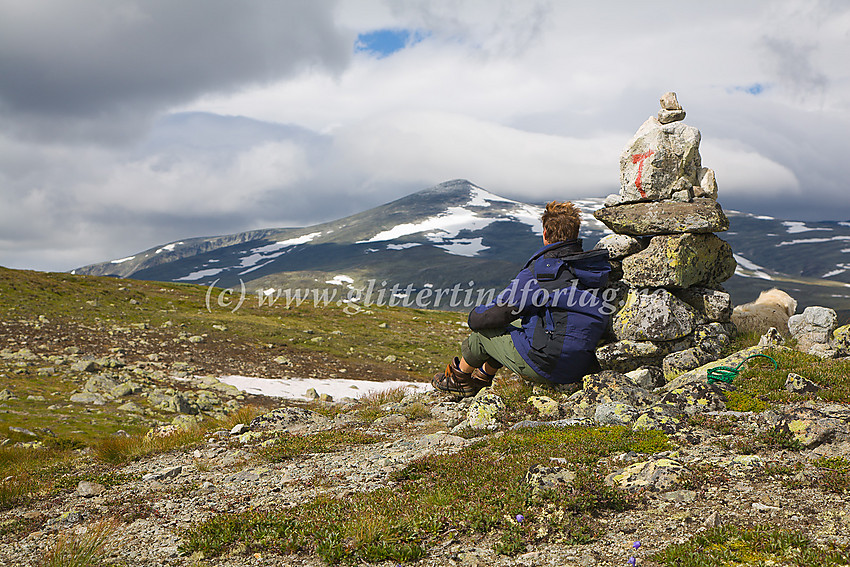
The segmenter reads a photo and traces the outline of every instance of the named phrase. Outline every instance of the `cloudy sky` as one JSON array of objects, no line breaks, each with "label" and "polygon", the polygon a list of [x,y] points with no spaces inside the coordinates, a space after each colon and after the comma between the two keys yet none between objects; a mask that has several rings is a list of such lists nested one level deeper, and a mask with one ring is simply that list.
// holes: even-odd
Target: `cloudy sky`
[{"label": "cloudy sky", "polygon": [[0,266],[59,271],[127,255],[173,240],[269,227],[303,226],[355,213],[450,179],[465,178],[497,194],[532,202],[606,195],[619,190],[618,157],[624,145],[647,117],[657,112],[659,95],[673,89],[688,114],[686,122],[702,130],[702,163],[716,171],[723,207],[802,220],[850,220],[850,140],[850,3],[843,0],[626,1],[514,0],[266,0],[0,0]]}]

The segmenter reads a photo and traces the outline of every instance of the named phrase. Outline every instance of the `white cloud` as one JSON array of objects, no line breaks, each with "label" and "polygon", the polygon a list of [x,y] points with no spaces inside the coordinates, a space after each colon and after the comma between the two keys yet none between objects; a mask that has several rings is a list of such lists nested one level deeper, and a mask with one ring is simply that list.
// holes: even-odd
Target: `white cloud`
[{"label": "white cloud", "polygon": [[[602,195],[618,189],[618,155],[637,127],[657,109],[657,97],[675,89],[688,114],[687,122],[703,131],[702,162],[716,171],[723,205],[797,220],[850,218],[846,189],[846,133],[850,126],[850,4],[824,1],[714,2],[595,3],[574,1],[438,0],[331,2],[254,2],[250,10],[224,1],[146,2],[115,0],[106,11],[95,0],[46,0],[37,7],[11,0],[0,0],[0,120],[4,126],[0,145],[0,264],[67,269],[76,265],[127,256],[141,249],[182,238],[272,226],[304,225],[344,216],[452,178],[466,178],[494,193],[525,200]],[[356,35],[380,29],[421,30],[429,35],[422,41],[382,59],[353,51]],[[164,118],[180,109],[219,114]],[[756,96],[746,91],[755,84],[764,87]]]}]

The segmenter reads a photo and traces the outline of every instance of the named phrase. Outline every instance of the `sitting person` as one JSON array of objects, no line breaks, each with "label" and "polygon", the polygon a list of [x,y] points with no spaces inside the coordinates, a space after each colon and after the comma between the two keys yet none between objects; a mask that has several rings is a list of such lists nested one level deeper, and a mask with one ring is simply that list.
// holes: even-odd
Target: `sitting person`
[{"label": "sitting person", "polygon": [[580,383],[582,377],[598,368],[595,349],[607,325],[612,309],[599,297],[601,289],[607,284],[610,267],[607,250],[582,251],[581,240],[577,238],[581,221],[578,208],[570,202],[552,202],[548,204],[542,216],[544,246],[533,255],[515,278],[491,303],[475,307],[468,317],[469,328],[474,331],[462,344],[462,358],[455,357],[447,366],[445,371],[435,375],[431,384],[438,390],[469,397],[491,384],[495,374],[503,366],[529,381],[547,385]]}]

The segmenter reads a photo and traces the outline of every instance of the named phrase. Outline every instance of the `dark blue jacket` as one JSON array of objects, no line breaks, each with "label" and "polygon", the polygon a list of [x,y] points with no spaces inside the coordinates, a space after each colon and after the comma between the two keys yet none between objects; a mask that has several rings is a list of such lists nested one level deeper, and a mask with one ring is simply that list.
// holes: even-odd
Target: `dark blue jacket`
[{"label": "dark blue jacket", "polygon": [[[555,243],[545,246],[532,256],[524,268],[496,298],[492,303],[476,307],[469,315],[468,324],[472,330],[503,328],[510,333],[515,347],[524,361],[542,377],[554,383],[569,383],[578,381],[596,366],[595,349],[607,325],[611,308],[604,303],[602,291],[607,284],[610,267],[607,250],[582,251],[580,239]],[[521,327],[510,324],[521,317]]]}]

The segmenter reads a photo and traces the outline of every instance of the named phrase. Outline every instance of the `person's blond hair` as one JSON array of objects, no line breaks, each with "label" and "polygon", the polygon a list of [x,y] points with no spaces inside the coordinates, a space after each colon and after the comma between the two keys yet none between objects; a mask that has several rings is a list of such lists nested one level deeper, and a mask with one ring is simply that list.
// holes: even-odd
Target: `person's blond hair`
[{"label": "person's blond hair", "polygon": [[581,210],[570,202],[564,202],[552,201],[547,204],[541,219],[545,235],[548,242],[552,243],[575,239],[577,238],[581,222],[580,214]]}]

